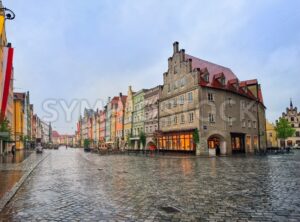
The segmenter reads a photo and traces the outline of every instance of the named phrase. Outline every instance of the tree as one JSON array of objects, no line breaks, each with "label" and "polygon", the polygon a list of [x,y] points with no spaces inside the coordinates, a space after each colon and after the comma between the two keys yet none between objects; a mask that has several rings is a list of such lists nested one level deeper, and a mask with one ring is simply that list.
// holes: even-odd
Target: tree
[{"label": "tree", "polygon": [[200,140],[199,136],[199,132],[198,128],[196,128],[193,133],[193,141],[197,146],[199,144]]},{"label": "tree", "polygon": [[133,140],[130,139],[134,136],[132,134],[131,132],[128,136],[127,134],[127,143],[130,148],[132,148],[134,144]]},{"label": "tree", "polygon": [[89,148],[90,144],[90,140],[88,139],[84,139],[84,148]]},{"label": "tree", "polygon": [[277,132],[277,137],[284,140],[284,149],[285,147],[285,141],[288,137],[292,137],[295,133],[296,131],[291,125],[288,121],[288,120],[284,118],[280,118],[276,123],[275,131]]},{"label": "tree", "polygon": [[10,124],[9,120],[6,118],[2,121],[1,120],[0,127],[0,132],[7,133],[8,133],[7,139],[9,139],[11,135],[11,131]]},{"label": "tree", "polygon": [[145,149],[146,143],[146,134],[142,131],[141,133],[140,131],[139,139],[140,137],[140,141],[143,146],[144,150]]}]

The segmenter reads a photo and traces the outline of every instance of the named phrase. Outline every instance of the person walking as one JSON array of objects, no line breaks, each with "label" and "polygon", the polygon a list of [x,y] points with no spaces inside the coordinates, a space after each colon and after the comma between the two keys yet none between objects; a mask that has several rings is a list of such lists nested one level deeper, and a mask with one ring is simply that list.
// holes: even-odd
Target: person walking
[{"label": "person walking", "polygon": [[13,156],[15,156],[16,152],[16,150],[15,143],[12,147],[12,151],[11,151]]}]

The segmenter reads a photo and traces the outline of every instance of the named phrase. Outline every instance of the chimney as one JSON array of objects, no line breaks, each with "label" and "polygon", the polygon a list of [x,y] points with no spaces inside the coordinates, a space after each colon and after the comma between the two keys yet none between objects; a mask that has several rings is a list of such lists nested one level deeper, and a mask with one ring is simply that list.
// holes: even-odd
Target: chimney
[{"label": "chimney", "polygon": [[108,97],[108,103],[111,101],[111,97]]},{"label": "chimney", "polygon": [[192,58],[188,59],[188,71],[191,72],[192,72],[192,59],[190,59]]},{"label": "chimney", "polygon": [[128,88],[128,91],[132,91],[132,87],[131,84]]},{"label": "chimney", "polygon": [[177,41],[173,43],[173,50],[174,54],[179,52],[179,43]]},{"label": "chimney", "polygon": [[185,59],[185,51],[186,50],[182,49],[180,51],[180,62],[183,62]]},{"label": "chimney", "polygon": [[122,92],[120,92],[119,95],[120,98],[122,98]]}]

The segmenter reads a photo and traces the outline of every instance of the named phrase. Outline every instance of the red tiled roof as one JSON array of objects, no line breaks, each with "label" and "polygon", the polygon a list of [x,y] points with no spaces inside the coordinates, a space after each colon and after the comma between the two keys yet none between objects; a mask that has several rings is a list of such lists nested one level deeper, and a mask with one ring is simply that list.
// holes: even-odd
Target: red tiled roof
[{"label": "red tiled roof", "polygon": [[213,81],[213,77],[216,73],[217,74],[223,73],[226,79],[226,81],[237,78],[233,72],[229,68],[218,65],[201,59],[194,57],[190,55],[186,54],[186,59],[192,59],[192,68],[200,68],[201,70],[206,68],[210,74],[210,75],[209,79],[211,83]]},{"label": "red tiled roof", "polygon": [[[203,86],[226,89],[243,95],[249,97],[253,99],[256,99],[252,92],[249,90],[244,91],[244,87],[246,87],[252,85],[257,85],[258,83],[257,79],[243,81],[239,82],[238,78],[236,76],[232,71],[232,70],[226,67],[206,61],[192,56],[187,54],[185,54],[187,62],[190,58],[192,61],[192,67],[193,69],[197,68],[200,69],[201,76],[201,80],[200,84]],[[258,95],[258,99],[263,105],[263,100],[262,93],[260,88],[259,86]],[[206,73],[207,71],[209,74],[209,82],[204,81],[202,74]],[[222,77],[225,77],[225,85],[222,85],[220,81],[218,79]],[[235,87],[234,84],[238,84]]]}]

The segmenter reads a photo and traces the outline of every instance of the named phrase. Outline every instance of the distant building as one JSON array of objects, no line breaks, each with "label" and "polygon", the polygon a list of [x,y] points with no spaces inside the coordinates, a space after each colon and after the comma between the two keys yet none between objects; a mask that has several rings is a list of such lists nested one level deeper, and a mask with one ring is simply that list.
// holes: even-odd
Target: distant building
[{"label": "distant building", "polygon": [[132,121],[133,105],[133,97],[134,93],[131,86],[128,87],[128,92],[125,106],[124,121],[124,138],[127,143],[128,141],[131,136],[133,132],[132,131],[132,125],[133,119]]},{"label": "distant building", "polygon": [[143,149],[145,148],[141,146],[140,141],[140,134],[141,132],[145,132],[144,124],[145,118],[145,107],[144,98],[145,94],[147,91],[147,89],[142,89],[134,94],[133,96],[133,100],[132,125],[132,136],[130,139],[134,145],[133,146],[132,148],[137,149]]},{"label": "distant building", "polygon": [[150,89],[146,92],[144,96],[145,108],[145,119],[144,126],[145,124],[146,142],[146,149],[156,149],[157,147],[157,142],[155,133],[156,133],[158,129],[159,103],[159,99],[161,95],[162,90],[162,86],[160,85]]},{"label": "distant building", "polygon": [[24,136],[26,135],[24,131],[26,130],[26,134],[27,132],[27,128],[25,128],[26,117],[25,112],[25,100],[26,94],[24,93],[20,93],[16,92],[15,94],[14,92],[14,132],[16,149],[21,150],[19,149],[24,149]]},{"label": "distant building", "polygon": [[[300,114],[297,109],[297,107],[294,107],[293,104],[292,99],[290,102],[290,107],[285,109],[287,111],[282,113],[282,118],[287,119],[288,121],[291,125],[296,131],[294,136],[292,137],[287,138],[286,142],[286,146],[292,146],[296,145],[296,144],[300,146]],[[280,142],[281,147],[282,146],[284,146],[284,142],[282,139]]]},{"label": "distant building", "polygon": [[275,129],[275,125],[274,124],[267,121],[266,126],[267,142],[267,147],[278,147],[278,142],[277,133]]}]

